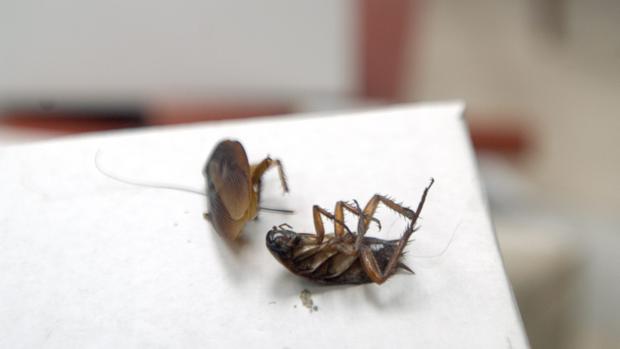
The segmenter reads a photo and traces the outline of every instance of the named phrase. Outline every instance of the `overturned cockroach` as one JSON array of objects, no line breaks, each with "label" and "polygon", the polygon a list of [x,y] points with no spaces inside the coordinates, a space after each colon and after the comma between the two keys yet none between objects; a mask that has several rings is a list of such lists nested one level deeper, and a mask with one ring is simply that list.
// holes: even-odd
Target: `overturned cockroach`
[{"label": "overturned cockroach", "polygon": [[[334,215],[318,206],[313,206],[313,218],[316,234],[296,233],[286,224],[271,228],[266,237],[266,245],[275,258],[291,272],[323,284],[360,284],[372,282],[382,284],[400,268],[413,273],[411,269],[400,261],[411,234],[417,229],[415,226],[429,190],[434,182],[433,178],[424,191],[416,211],[402,206],[387,197],[375,194],[362,211],[356,201],[355,206],[342,201],[336,203]],[[375,222],[381,227],[380,222],[373,217],[379,203],[382,203],[410,220],[402,237],[396,240],[386,240],[364,236],[371,221]],[[344,208],[359,217],[356,234],[351,231],[344,222]],[[322,215],[334,221],[334,234],[326,234],[321,217]]]},{"label": "overturned cockroach", "polygon": [[[279,160],[268,157],[256,164],[250,165],[245,150],[239,141],[225,140],[219,143],[213,151],[208,159],[203,172],[206,178],[208,211],[205,215],[218,233],[232,240],[238,238],[246,222],[256,217],[258,209],[267,209],[259,207],[261,191],[262,176],[270,167],[277,167],[283,191],[288,193],[288,187],[282,165]],[[285,212],[285,210],[274,210]]]}]

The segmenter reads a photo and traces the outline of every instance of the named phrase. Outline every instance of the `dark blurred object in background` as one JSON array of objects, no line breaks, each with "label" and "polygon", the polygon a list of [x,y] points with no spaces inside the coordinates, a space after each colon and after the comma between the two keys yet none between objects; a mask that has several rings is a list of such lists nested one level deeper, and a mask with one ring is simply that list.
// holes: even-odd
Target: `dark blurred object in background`
[{"label": "dark blurred object in background", "polygon": [[145,114],[140,106],[134,106],[111,103],[99,106],[95,104],[81,103],[85,105],[58,104],[53,101],[46,100],[34,105],[30,103],[16,103],[12,105],[5,106],[0,121],[0,126],[7,127],[49,131],[61,133],[77,133],[139,127],[146,125]]}]

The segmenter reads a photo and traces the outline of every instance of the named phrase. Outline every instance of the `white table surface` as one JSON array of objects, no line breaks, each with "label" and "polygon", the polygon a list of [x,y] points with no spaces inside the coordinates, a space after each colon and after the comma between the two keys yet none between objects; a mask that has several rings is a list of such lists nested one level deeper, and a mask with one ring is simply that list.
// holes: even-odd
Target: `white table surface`
[{"label": "white table surface", "polygon": [[[406,106],[339,115],[317,114],[99,134],[0,148],[0,347],[205,347],[240,346],[288,348],[374,348],[379,347],[520,348],[529,347],[501,260],[481,188],[460,102]],[[298,231],[312,231],[311,206],[316,203],[331,210],[336,200],[357,198],[362,205],[375,193],[384,193],[415,207],[431,176],[436,180],[422,213],[421,226],[408,248],[407,263],[417,274],[397,274],[381,286],[319,286],[289,273],[266,251],[264,237],[270,227],[287,221]],[[206,205],[204,197],[187,193],[125,185],[104,176],[94,166],[95,153],[100,150],[100,163],[107,170],[130,178],[203,188],[202,166],[215,143],[224,138],[241,139],[252,162],[268,154],[283,160],[292,193],[282,196],[274,170],[265,177],[264,206],[292,208],[297,213],[289,217],[266,212],[245,227],[243,246],[231,250],[201,217]],[[385,228],[373,236],[396,238],[405,223],[384,208],[379,212]],[[301,290],[308,289],[318,310],[311,312],[300,303]]]}]

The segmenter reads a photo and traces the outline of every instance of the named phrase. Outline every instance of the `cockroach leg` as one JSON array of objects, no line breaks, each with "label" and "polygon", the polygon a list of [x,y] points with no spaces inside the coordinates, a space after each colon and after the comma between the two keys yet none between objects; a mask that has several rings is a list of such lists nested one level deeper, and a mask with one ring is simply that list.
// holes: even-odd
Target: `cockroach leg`
[{"label": "cockroach leg", "polygon": [[[362,266],[369,277],[372,281],[378,284],[382,283],[395,272],[400,263],[399,260],[408,241],[412,233],[416,230],[415,226],[420,213],[424,205],[428,191],[434,183],[434,179],[431,179],[430,183],[425,189],[417,208],[416,213],[409,223],[405,232],[399,241],[398,245],[390,259],[384,271],[381,271],[374,255],[369,246],[362,245],[355,246],[359,249]],[[411,271],[408,267],[404,269]],[[362,216],[359,221],[363,221]],[[400,205],[395,205],[401,208]],[[362,225],[361,223],[357,225]]]},{"label": "cockroach leg", "polygon": [[347,230],[347,232],[351,233],[350,229],[345,225],[344,221],[338,219],[332,214],[326,210],[322,208],[317,205],[313,205],[313,218],[317,240],[319,244],[322,242],[325,235],[325,231],[323,223],[321,216],[322,215],[326,217],[335,222],[335,226],[343,228]]},{"label": "cockroach leg", "polygon": [[274,161],[278,171],[278,173],[283,191],[287,193],[289,192],[289,190],[285,173],[282,164],[280,160],[276,159]]},{"label": "cockroach leg", "polygon": [[[367,203],[363,211],[365,219],[358,222],[358,237],[355,245],[357,250],[359,250],[362,239],[368,228],[370,220],[374,220],[373,217],[379,204],[382,203],[389,208],[402,215],[412,220],[417,218],[416,213],[410,209],[397,203],[385,196],[377,194],[375,194]],[[355,203],[359,210],[359,205],[356,201]]]},{"label": "cockroach leg", "polygon": [[[344,222],[344,209],[345,209],[359,217],[362,213],[361,209],[357,208],[346,202],[342,201],[338,201],[336,204],[334,213],[337,220]],[[342,237],[344,234],[343,227],[335,223],[334,231],[336,236]],[[370,220],[375,222],[378,226],[381,231],[381,224],[379,220],[375,218],[370,217],[366,217],[366,220],[370,219]]]},{"label": "cockroach leg", "polygon": [[[257,206],[259,205],[261,200],[262,186],[262,177],[267,170],[275,165],[277,167],[280,180],[283,190],[285,193],[289,191],[287,182],[285,174],[283,168],[282,163],[278,160],[271,159],[270,157],[267,157],[258,163],[250,166],[250,179],[253,186],[256,199]],[[258,220],[258,215],[254,216],[254,220]]]},{"label": "cockroach leg", "polygon": [[365,272],[368,276],[374,283],[381,284],[387,279],[387,274],[382,273],[374,256],[371,249],[367,246],[362,246],[359,252],[361,264]]},{"label": "cockroach leg", "polygon": [[251,173],[252,183],[256,184],[260,183],[261,178],[266,171],[270,168],[274,166],[277,168],[282,188],[286,194],[289,190],[286,177],[281,161],[277,159],[271,159],[269,156],[259,163],[251,166]]},{"label": "cockroach leg", "polygon": [[340,224],[337,223],[340,222],[344,222],[345,217],[344,216],[344,211],[343,207],[347,204],[341,201],[338,201],[335,206],[334,213],[335,217],[334,222],[334,232],[335,236],[339,237],[343,237],[344,235],[344,225]]},{"label": "cockroach leg", "polygon": [[[414,219],[417,213],[412,210],[397,203],[383,195],[375,194],[368,202],[364,209],[364,214],[369,217],[373,217],[375,213],[379,203],[382,203],[386,206],[404,216],[410,219]],[[367,225],[369,223],[364,223]]]},{"label": "cockroach leg", "polygon": [[[354,214],[359,216],[362,212],[361,209],[356,209],[348,203],[341,201],[337,201],[335,208],[335,215],[317,205],[313,205],[313,219],[318,242],[322,242],[325,234],[325,230],[321,215],[326,217],[334,222],[334,231],[336,237],[341,238],[345,236],[345,229],[348,234],[353,234],[344,221],[344,210],[345,208]],[[370,220],[376,222],[381,230],[381,224],[379,220],[371,217]]]},{"label": "cockroach leg", "polygon": [[[353,200],[356,206],[357,214],[359,218],[358,221],[357,233],[354,248],[356,252],[360,251],[360,247],[364,237],[368,229],[368,220],[376,220],[374,217],[366,215],[365,211],[362,211],[359,204],[357,200]],[[373,215],[376,212],[372,212]]]},{"label": "cockroach leg", "polygon": [[283,223],[277,226],[279,227],[277,228],[282,229],[286,228],[292,230],[293,228],[292,226],[286,223]]}]

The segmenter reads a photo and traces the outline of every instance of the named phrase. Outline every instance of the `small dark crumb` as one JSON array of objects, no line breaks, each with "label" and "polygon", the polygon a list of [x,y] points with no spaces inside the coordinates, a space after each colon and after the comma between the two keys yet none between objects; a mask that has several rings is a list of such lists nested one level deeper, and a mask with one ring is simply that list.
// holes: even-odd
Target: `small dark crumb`
[{"label": "small dark crumb", "polygon": [[318,310],[318,306],[314,305],[312,298],[312,294],[309,290],[305,289],[303,290],[302,290],[300,294],[300,298],[302,302],[303,305],[310,310],[310,312]]},{"label": "small dark crumb", "polygon": [[178,222],[174,222],[173,225],[173,226],[177,227],[178,226]]},{"label": "small dark crumb", "polygon": [[295,305],[292,307],[297,308],[297,306]]},{"label": "small dark crumb", "polygon": [[270,301],[268,304],[272,305],[270,304],[276,304],[276,301]]}]

